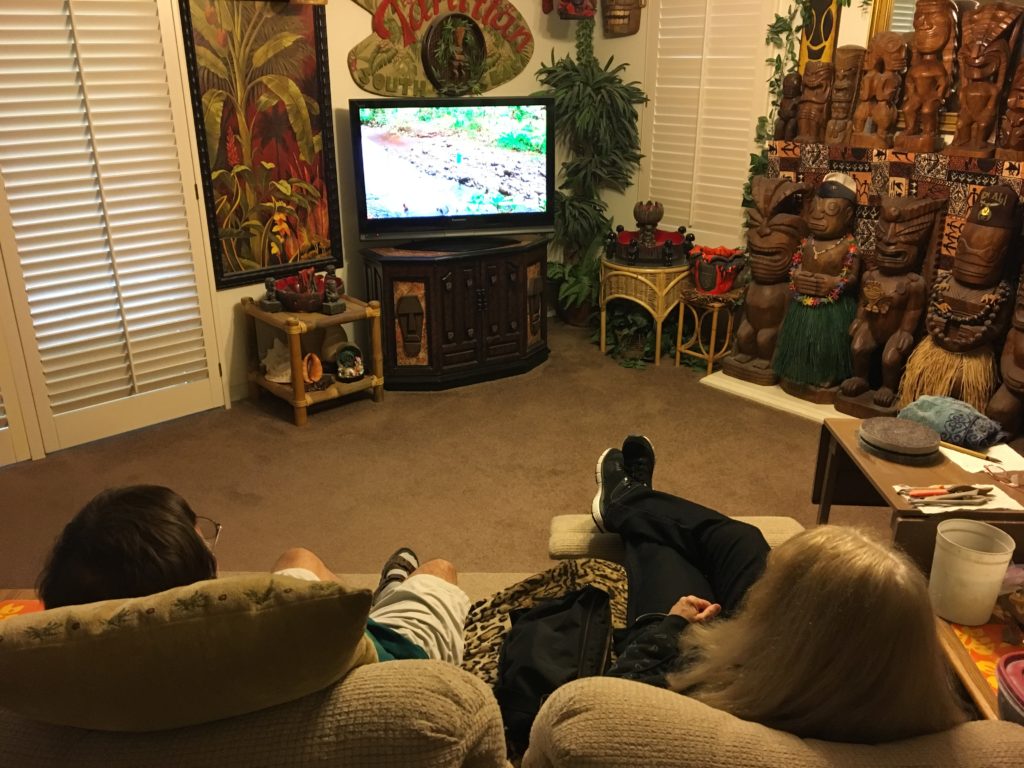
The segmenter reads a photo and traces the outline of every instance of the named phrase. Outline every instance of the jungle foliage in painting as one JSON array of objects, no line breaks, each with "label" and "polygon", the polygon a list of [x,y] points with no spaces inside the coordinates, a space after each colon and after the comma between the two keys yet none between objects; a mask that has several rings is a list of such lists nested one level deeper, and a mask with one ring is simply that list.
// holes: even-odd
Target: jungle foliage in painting
[{"label": "jungle foliage in painting", "polygon": [[322,8],[273,2],[225,0],[181,0],[186,47],[218,287],[250,283],[316,263],[340,265],[340,233]]}]

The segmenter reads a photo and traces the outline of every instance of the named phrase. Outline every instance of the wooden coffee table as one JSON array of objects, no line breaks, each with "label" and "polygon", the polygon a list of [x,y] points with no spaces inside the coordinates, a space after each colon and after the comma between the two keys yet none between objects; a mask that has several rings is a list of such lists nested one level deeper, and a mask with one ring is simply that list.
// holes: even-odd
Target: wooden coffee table
[{"label": "wooden coffee table", "polygon": [[[818,504],[818,524],[827,524],[832,505],[880,506],[889,508],[893,539],[921,568],[926,575],[930,573],[937,523],[944,519],[963,518],[982,520],[1006,531],[1015,541],[1019,552],[1024,552],[1024,511],[976,510],[957,510],[936,514],[922,514],[892,487],[897,484],[924,486],[935,484],[994,483],[985,473],[970,473],[944,456],[940,463],[926,467],[909,466],[888,461],[862,450],[858,444],[859,418],[825,419],[821,429],[812,496],[812,501]],[[1024,505],[1024,494],[1018,489],[999,486],[1012,498]]]},{"label": "wooden coffee table", "polygon": [[937,631],[941,647],[947,660],[966,690],[982,718],[994,720],[999,720],[997,695],[970,654],[950,623],[940,618],[936,618]]}]

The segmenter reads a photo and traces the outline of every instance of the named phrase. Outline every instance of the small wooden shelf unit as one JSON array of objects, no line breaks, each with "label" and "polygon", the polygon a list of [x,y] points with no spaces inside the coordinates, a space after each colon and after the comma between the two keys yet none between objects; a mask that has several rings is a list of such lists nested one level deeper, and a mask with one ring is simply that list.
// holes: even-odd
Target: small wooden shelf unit
[{"label": "small wooden shelf unit", "polygon": [[[374,402],[380,402],[383,396],[382,353],[379,303],[375,301],[366,303],[348,296],[342,296],[349,309],[337,315],[283,311],[273,313],[260,309],[252,297],[244,297],[241,301],[244,312],[255,322],[261,322],[285,332],[289,348],[291,368],[291,383],[270,382],[260,368],[258,344],[254,326],[250,328],[251,350],[249,380],[252,397],[258,397],[261,388],[293,405],[295,425],[300,426],[307,424],[307,407],[371,389]],[[355,383],[337,382],[322,390],[306,391],[303,375],[301,336],[311,331],[363,320],[370,320],[370,336],[372,348],[372,370]]]}]

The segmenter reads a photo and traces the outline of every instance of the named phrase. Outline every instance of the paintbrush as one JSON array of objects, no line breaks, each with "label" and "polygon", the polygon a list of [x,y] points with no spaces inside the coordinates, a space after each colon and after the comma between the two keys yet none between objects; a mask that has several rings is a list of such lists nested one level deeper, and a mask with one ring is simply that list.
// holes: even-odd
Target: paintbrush
[{"label": "paintbrush", "polygon": [[940,440],[939,445],[942,447],[958,452],[995,463],[1001,463],[1000,459],[990,456],[986,453],[967,448]]}]

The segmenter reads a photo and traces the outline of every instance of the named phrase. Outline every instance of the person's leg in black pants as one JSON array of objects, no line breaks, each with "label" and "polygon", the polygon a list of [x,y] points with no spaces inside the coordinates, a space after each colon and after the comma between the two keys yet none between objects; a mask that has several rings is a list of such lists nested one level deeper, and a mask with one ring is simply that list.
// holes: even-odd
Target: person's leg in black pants
[{"label": "person's leg in black pants", "polygon": [[608,500],[603,511],[604,527],[622,537],[626,551],[626,567],[629,586],[627,626],[644,613],[666,613],[680,596],[692,594],[721,604],[724,616],[733,613],[750,586],[761,574],[770,548],[757,527],[731,519],[699,504],[634,483]]}]

